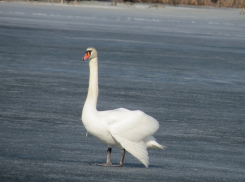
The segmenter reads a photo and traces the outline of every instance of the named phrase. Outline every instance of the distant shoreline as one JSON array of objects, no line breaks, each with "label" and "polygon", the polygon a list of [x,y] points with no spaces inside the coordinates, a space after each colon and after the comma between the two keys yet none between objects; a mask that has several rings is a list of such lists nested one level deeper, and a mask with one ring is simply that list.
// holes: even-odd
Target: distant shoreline
[{"label": "distant shoreline", "polygon": [[[44,4],[60,5],[79,6],[84,5],[95,6],[99,5],[101,6],[108,7],[129,8],[133,7],[142,9],[147,8],[154,8],[158,9],[165,8],[165,6],[173,7],[177,7],[198,8],[217,8],[217,9],[221,8],[244,9],[245,5],[245,0],[236,1],[236,2],[241,4],[225,4],[221,2],[223,1],[210,0],[205,2],[209,2],[210,3],[204,4],[192,4],[182,3],[186,1],[182,0],[179,0],[180,3],[167,3],[163,2],[166,0],[162,0],[163,3],[153,3],[141,1],[141,2],[134,0],[132,1],[134,2],[126,2],[118,1],[115,7],[115,4],[111,5],[113,1],[90,1],[64,0],[62,4],[61,2],[62,0],[48,0],[44,1],[36,0],[8,0],[2,1],[0,0],[0,2],[19,2],[31,4],[39,4],[37,3]],[[170,2],[177,2],[177,0],[173,0]],[[212,3],[212,1],[216,1],[218,3]],[[195,0],[191,1],[194,2]]]}]

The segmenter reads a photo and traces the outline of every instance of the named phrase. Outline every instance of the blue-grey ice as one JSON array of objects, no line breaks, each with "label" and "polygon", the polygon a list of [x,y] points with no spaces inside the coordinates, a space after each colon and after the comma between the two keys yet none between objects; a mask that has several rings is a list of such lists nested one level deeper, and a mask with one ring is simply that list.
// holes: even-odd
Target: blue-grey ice
[{"label": "blue-grey ice", "polygon": [[[245,181],[245,148],[245,119],[245,15],[239,15],[240,9],[219,8],[167,7],[158,9],[150,8],[146,5],[138,4],[129,7],[122,4],[115,7],[109,6],[110,2],[81,2],[79,6],[67,5],[53,5],[46,3],[16,3],[0,2],[0,181],[134,181],[211,181]],[[155,118],[159,122],[160,128],[154,135],[158,142],[168,148],[164,150],[149,150],[149,168],[146,169],[142,163],[126,152],[124,168],[113,168],[93,166],[92,163],[105,163],[107,146],[99,142],[90,135],[86,136],[86,131],[80,119],[83,107],[87,94],[89,74],[88,65],[81,60],[85,49],[91,46],[97,48],[99,59],[99,85],[98,110],[108,110],[122,107],[132,110],[138,109]],[[111,158],[112,163],[119,163],[121,155],[120,150],[114,149]]]}]

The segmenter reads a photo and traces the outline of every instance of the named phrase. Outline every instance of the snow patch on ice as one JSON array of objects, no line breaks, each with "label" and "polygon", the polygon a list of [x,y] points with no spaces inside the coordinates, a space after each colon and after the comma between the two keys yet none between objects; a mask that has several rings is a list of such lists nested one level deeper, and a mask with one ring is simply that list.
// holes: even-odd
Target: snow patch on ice
[{"label": "snow patch on ice", "polygon": [[235,24],[229,23],[223,23],[223,25],[227,25],[230,26]]},{"label": "snow patch on ice", "polygon": [[21,13],[21,15],[25,13],[21,12],[8,12],[11,14],[16,14],[20,15]]},{"label": "snow patch on ice", "polygon": [[32,13],[33,15],[42,16],[47,16],[47,14],[39,13]]},{"label": "snow patch on ice", "polygon": [[208,24],[219,25],[221,23],[213,22],[208,22]]}]

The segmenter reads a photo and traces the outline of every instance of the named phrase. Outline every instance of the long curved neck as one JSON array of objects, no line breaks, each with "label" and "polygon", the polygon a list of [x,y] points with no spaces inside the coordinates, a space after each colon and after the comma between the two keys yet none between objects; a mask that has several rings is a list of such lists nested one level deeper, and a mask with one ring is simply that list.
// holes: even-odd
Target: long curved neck
[{"label": "long curved neck", "polygon": [[85,102],[84,108],[91,110],[97,110],[96,108],[97,104],[98,92],[99,94],[98,87],[98,61],[97,57],[95,58],[94,58],[89,61],[90,73],[89,80],[89,84],[87,98]]}]

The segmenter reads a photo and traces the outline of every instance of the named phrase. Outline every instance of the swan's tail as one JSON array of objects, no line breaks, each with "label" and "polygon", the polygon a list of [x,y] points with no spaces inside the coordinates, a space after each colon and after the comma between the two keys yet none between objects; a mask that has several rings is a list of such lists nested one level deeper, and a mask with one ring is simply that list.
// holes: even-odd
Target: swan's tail
[{"label": "swan's tail", "polygon": [[155,138],[151,135],[149,136],[146,137],[146,139],[145,137],[143,141],[145,142],[147,148],[156,149],[163,149],[168,148],[164,146],[159,144],[160,143],[157,143]]}]

